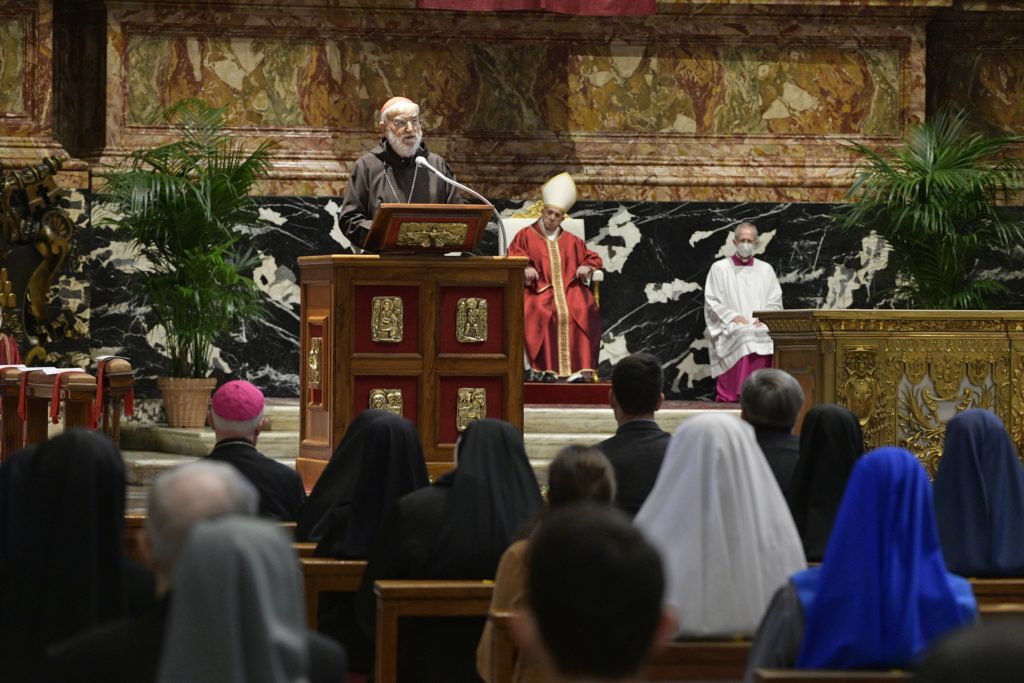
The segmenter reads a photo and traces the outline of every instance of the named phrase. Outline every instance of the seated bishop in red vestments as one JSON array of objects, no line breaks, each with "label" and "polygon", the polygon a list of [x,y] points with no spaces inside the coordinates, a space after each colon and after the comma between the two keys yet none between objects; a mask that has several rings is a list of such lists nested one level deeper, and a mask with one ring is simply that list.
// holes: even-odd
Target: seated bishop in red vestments
[{"label": "seated bishop in red vestments", "polygon": [[566,213],[576,201],[576,187],[569,173],[562,173],[549,180],[542,189],[544,207],[541,218],[533,225],[520,231],[511,242],[508,249],[509,256],[526,256],[529,260],[525,273],[524,318],[524,336],[529,374],[540,375],[547,381],[566,378],[586,380],[592,377],[597,366],[601,327],[598,309],[592,293],[587,284],[593,271],[602,267],[601,257],[589,249],[581,239],[561,228]]}]

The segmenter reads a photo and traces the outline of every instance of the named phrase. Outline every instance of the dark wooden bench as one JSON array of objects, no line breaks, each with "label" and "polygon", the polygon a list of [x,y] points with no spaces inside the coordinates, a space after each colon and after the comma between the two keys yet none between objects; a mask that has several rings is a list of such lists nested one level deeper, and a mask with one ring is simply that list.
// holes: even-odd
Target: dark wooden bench
[{"label": "dark wooden bench", "polygon": [[97,364],[97,396],[93,414],[99,416],[98,427],[112,438],[115,445],[120,446],[120,423],[122,412],[129,415],[134,414],[134,372],[130,362],[125,358],[113,356],[100,359]]},{"label": "dark wooden bench", "polygon": [[[60,374],[49,374],[41,368],[5,368],[0,371],[0,413],[3,417],[2,437],[0,441],[0,460],[23,446],[45,441],[48,436],[48,424],[51,418],[50,404],[55,396],[58,403],[52,412],[59,413],[62,406],[64,429],[79,428],[92,428],[92,409],[96,394],[96,378],[85,372],[71,369],[59,370]],[[19,404],[24,401],[24,418],[19,411]]]},{"label": "dark wooden bench", "polygon": [[[692,640],[667,643],[652,657],[641,677],[645,681],[700,681],[721,680],[735,681],[743,678],[751,644],[749,640],[714,641],[708,640]],[[490,611],[487,616],[492,625],[492,683],[512,683],[517,647],[511,635],[510,624],[514,614],[509,611]]]},{"label": "dark wooden bench", "polygon": [[328,558],[300,557],[304,583],[304,593],[309,627],[316,631],[318,624],[318,607],[321,593],[330,592],[355,593],[358,589],[367,564],[365,560],[340,560]]},{"label": "dark wooden bench", "polygon": [[990,604],[1024,603],[1024,578],[971,578],[970,583],[976,599],[979,605]]},{"label": "dark wooden bench", "polygon": [[401,581],[377,581],[374,586],[377,602],[375,675],[378,683],[397,683],[398,621],[405,617],[445,617],[486,616],[490,605],[493,589],[493,582],[476,581],[405,580]]},{"label": "dark wooden bench", "polygon": [[837,683],[841,682],[860,683],[887,683],[893,681],[911,680],[912,676],[910,672],[901,670],[877,671],[812,670],[770,669],[756,669],[755,674],[755,680],[760,682],[783,683]]}]

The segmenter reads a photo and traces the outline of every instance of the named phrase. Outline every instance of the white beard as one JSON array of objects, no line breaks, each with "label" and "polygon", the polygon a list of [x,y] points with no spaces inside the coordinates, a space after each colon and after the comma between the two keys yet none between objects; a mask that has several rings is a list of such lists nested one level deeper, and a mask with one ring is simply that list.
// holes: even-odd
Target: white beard
[{"label": "white beard", "polygon": [[399,156],[407,158],[414,156],[419,147],[422,140],[422,131],[417,132],[414,143],[407,144],[390,130],[386,130],[386,138],[389,144],[392,148]]}]

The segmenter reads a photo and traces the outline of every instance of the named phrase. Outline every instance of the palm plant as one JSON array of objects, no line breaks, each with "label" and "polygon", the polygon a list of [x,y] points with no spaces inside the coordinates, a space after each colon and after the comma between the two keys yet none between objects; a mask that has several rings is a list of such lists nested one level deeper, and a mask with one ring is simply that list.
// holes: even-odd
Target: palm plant
[{"label": "palm plant", "polygon": [[927,122],[910,129],[902,146],[878,151],[853,142],[852,147],[862,159],[846,197],[853,202],[838,209],[838,226],[848,230],[873,230],[890,244],[898,279],[896,295],[912,306],[929,309],[985,309],[994,297],[1009,293],[1003,283],[978,275],[978,260],[997,249],[1019,244],[1024,238],[1024,224],[1005,207],[1005,202],[1024,185],[1024,162],[999,156],[1008,144],[1024,138],[1007,136],[991,137],[969,130],[965,114],[942,110]]},{"label": "palm plant", "polygon": [[172,377],[206,377],[211,372],[211,344],[220,336],[236,328],[242,319],[264,315],[259,291],[252,279],[241,274],[258,264],[253,250],[241,247],[237,226],[255,223],[258,213],[250,192],[257,180],[268,175],[273,141],[265,141],[250,153],[226,131],[225,111],[193,99],[185,99],[161,115],[175,130],[177,139],[159,147],[134,151],[126,157],[121,167],[105,174],[106,192],[115,217],[104,221],[130,240],[138,255],[148,262],[150,270],[138,289],[139,303],[149,307],[166,334]]}]

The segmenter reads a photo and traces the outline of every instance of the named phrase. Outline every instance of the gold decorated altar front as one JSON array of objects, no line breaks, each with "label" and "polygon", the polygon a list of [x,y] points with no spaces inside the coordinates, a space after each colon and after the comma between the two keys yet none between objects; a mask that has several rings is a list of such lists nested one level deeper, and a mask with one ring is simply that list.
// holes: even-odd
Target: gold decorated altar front
[{"label": "gold decorated altar front", "polygon": [[837,403],[849,407],[860,419],[867,449],[894,444],[910,449],[925,465],[932,476],[942,454],[947,420],[968,408],[987,408],[1001,417],[1020,453],[1024,440],[1024,311],[810,310],[804,309],[754,313],[768,325],[775,347],[775,365],[796,377],[805,391],[804,410],[821,403]]}]

